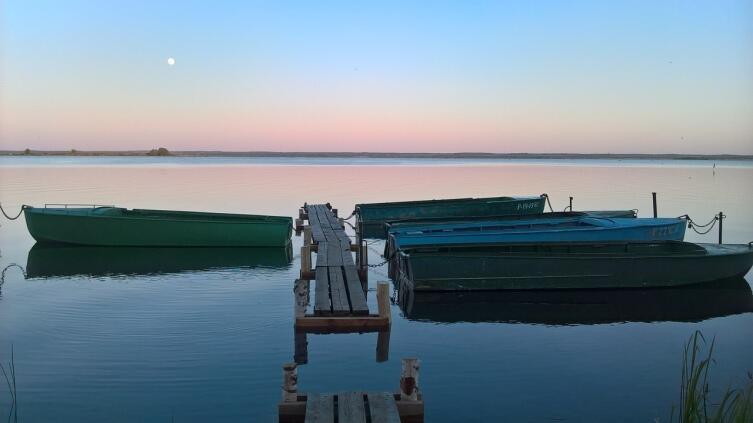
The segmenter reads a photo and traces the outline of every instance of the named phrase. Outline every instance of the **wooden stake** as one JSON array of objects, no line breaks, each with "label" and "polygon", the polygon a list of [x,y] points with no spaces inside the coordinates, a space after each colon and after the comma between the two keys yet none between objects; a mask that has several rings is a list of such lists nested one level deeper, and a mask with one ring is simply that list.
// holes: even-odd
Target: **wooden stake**
[{"label": "wooden stake", "polygon": [[301,279],[310,279],[310,274],[312,273],[311,264],[311,251],[310,246],[302,246],[301,249]]},{"label": "wooden stake", "polygon": [[304,235],[304,245],[311,245],[312,243],[312,231],[310,225],[306,225],[303,229]]},{"label": "wooden stake", "polygon": [[386,319],[388,323],[391,323],[391,310],[389,298],[389,283],[385,281],[379,281],[377,284],[377,298],[379,317]]},{"label": "wooden stake", "polygon": [[309,299],[309,281],[302,279],[296,279],[294,288],[295,304],[295,318],[304,317],[308,305]]},{"label": "wooden stake", "polygon": [[297,363],[287,363],[283,365],[283,374],[282,397],[282,402],[293,402],[297,401]]},{"label": "wooden stake", "polygon": [[418,384],[420,361],[416,358],[404,358],[402,361],[402,368],[400,382],[400,399],[404,401],[418,401]]}]

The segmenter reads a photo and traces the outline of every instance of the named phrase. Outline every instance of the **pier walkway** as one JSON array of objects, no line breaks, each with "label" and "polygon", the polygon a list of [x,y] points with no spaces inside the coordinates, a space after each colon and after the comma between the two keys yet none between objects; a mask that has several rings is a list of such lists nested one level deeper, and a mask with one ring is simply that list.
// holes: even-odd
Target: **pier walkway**
[{"label": "pier walkway", "polygon": [[[365,278],[356,266],[352,253],[361,254],[363,250],[352,244],[350,237],[346,234],[342,222],[328,204],[306,205],[300,211],[297,227],[302,228],[304,232],[304,245],[301,250],[301,266],[300,279],[296,281],[296,328],[316,331],[383,330],[390,326],[389,288],[386,282],[378,284],[377,295],[379,314],[369,314],[366,296],[368,286]],[[306,314],[309,298],[309,280],[315,280],[313,314]],[[311,252],[316,254],[315,266],[312,270]],[[308,225],[303,226],[303,221],[308,221]]]}]

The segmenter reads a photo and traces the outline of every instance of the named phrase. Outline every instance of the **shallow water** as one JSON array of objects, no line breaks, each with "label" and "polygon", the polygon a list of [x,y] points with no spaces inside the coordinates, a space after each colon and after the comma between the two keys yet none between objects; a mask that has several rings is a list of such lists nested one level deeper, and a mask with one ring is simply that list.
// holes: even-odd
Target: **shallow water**
[{"label": "shallow water", "polygon": [[[15,263],[28,270],[27,278],[16,266],[7,268],[0,290],[0,360],[6,364],[14,347],[21,421],[275,421],[282,364],[294,360],[292,285],[299,267],[300,237],[293,237],[293,259],[289,263],[284,251],[204,252],[155,256],[137,249],[123,254],[49,249],[34,246],[22,220],[0,222],[0,267]],[[308,335],[308,363],[299,368],[300,391],[396,390],[402,356],[422,359],[420,384],[425,397],[427,422],[514,420],[518,421],[667,421],[673,404],[677,404],[683,345],[696,328],[716,340],[712,390],[742,384],[753,367],[753,314],[749,311],[751,273],[745,285],[707,292],[689,290],[536,298],[421,298],[402,310],[396,303],[392,309],[394,320],[389,338],[389,361],[376,361],[377,334]],[[556,209],[563,209],[573,194],[575,209],[639,209],[642,216],[651,215],[651,191],[658,191],[660,216],[686,215],[705,222],[724,210],[724,242],[739,243],[753,241],[753,164],[704,162],[528,161],[345,160],[257,159],[212,159],[4,158],[0,162],[0,202],[13,212],[20,204],[93,203],[134,207],[294,215],[303,202],[330,202],[347,216],[355,203],[412,199],[549,193]],[[375,282],[386,279],[385,267],[370,271],[370,307],[375,309]],[[0,414],[7,413],[11,396],[0,386]],[[373,243],[369,263],[379,263],[383,243]],[[716,231],[702,237],[689,231],[688,240],[715,242]]]}]

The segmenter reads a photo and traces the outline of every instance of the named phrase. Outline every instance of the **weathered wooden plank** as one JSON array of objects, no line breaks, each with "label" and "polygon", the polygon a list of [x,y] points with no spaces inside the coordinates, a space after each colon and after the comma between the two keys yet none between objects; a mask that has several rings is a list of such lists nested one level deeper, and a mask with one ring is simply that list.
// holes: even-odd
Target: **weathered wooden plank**
[{"label": "weathered wooden plank", "polygon": [[342,263],[343,266],[355,266],[355,261],[354,263],[353,257],[349,249],[341,249],[340,251]]},{"label": "weathered wooden plank", "polygon": [[314,394],[308,394],[306,404],[306,408],[305,423],[334,423],[334,397],[331,395],[325,395],[313,393]]},{"label": "weathered wooden plank", "polygon": [[318,247],[316,259],[316,267],[324,267],[329,266],[328,255],[329,257],[329,243],[325,242],[320,242],[317,247]]},{"label": "weathered wooden plank", "polygon": [[400,423],[400,418],[395,401],[394,396],[389,393],[367,393],[371,418],[371,423]]},{"label": "weathered wooden plank", "polygon": [[329,266],[343,266],[343,259],[342,254],[339,248],[337,248],[338,244],[335,242],[334,244],[328,242],[328,256],[327,261]]},{"label": "weathered wooden plank", "polygon": [[338,394],[338,421],[342,423],[366,423],[366,416],[364,400],[364,394],[361,392],[344,392]]},{"label": "weathered wooden plank", "polygon": [[369,311],[366,299],[366,296],[356,270],[354,266],[344,266],[345,282],[348,290],[352,314],[359,315],[367,315]]},{"label": "weathered wooden plank", "polygon": [[329,292],[329,280],[327,267],[317,267],[315,273],[315,302],[314,313],[317,315],[326,315],[331,314],[332,311],[330,303]]},{"label": "weathered wooden plank", "polygon": [[350,309],[347,292],[344,283],[342,271],[340,267],[329,267],[329,279],[332,309],[333,314],[338,315],[345,315],[350,314]]}]

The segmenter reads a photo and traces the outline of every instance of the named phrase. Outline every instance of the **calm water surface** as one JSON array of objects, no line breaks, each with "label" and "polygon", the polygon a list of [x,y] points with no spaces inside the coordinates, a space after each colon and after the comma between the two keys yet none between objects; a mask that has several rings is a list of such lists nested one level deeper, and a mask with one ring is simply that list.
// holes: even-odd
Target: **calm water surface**
[{"label": "calm water surface", "polygon": [[[16,263],[28,272],[8,266],[0,290],[0,360],[6,364],[14,347],[21,421],[115,422],[275,421],[282,364],[294,360],[292,285],[299,268],[300,238],[294,237],[291,262],[282,250],[163,252],[132,250],[125,255],[93,250],[35,248],[22,220],[0,222],[0,267]],[[376,362],[377,334],[308,335],[308,363],[299,368],[300,391],[396,390],[402,356],[422,359],[421,380],[428,422],[485,421],[606,421],[651,422],[657,417],[667,422],[672,404],[677,404],[683,345],[695,329],[716,340],[716,363],[712,369],[712,388],[741,385],[753,367],[753,318],[749,274],[742,287],[706,291],[690,290],[538,297],[418,298],[401,308],[394,304],[388,361]],[[294,215],[303,202],[330,202],[347,215],[357,202],[474,196],[551,194],[555,208],[562,209],[573,194],[575,209],[638,208],[642,216],[650,215],[652,190],[658,192],[661,216],[688,215],[705,222],[715,213],[725,211],[725,242],[753,241],[753,166],[749,163],[718,164],[714,170],[711,162],[517,162],[346,160],[257,159],[253,160],[192,160],[3,158],[0,162],[0,200],[7,208],[48,203],[96,203],[135,207]],[[370,307],[375,307],[374,291],[377,280],[386,280],[385,267],[370,272]],[[0,387],[0,417],[9,410],[10,394]],[[379,264],[383,243],[373,243],[370,262]],[[714,242],[715,233],[701,237],[689,232],[688,240]]]}]

